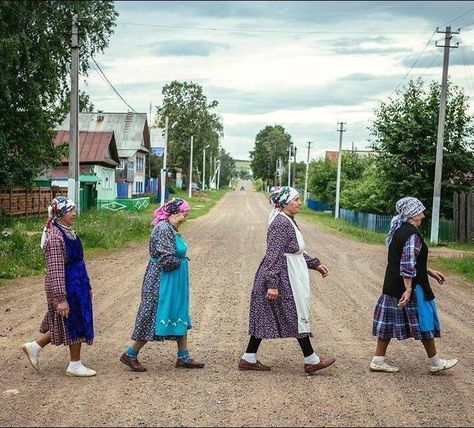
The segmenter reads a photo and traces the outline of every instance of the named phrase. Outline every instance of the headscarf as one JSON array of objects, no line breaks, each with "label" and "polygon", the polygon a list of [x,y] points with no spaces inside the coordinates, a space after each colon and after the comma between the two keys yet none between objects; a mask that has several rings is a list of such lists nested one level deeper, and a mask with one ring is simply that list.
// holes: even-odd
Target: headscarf
[{"label": "headscarf", "polygon": [[189,211],[191,207],[188,202],[180,198],[174,198],[169,201],[161,207],[154,211],[154,217],[151,224],[154,226],[160,221],[168,219],[171,215],[176,214],[181,212],[185,212]]},{"label": "headscarf", "polygon": [[425,210],[425,206],[418,199],[414,197],[404,197],[396,202],[395,208],[398,214],[392,218],[388,235],[386,239],[386,245],[389,246],[397,229],[405,222],[419,214]]},{"label": "headscarf", "polygon": [[45,243],[48,231],[52,225],[53,221],[62,217],[67,214],[71,210],[76,208],[75,203],[70,199],[63,196],[59,196],[54,198],[51,202],[48,207],[48,217],[45,223],[41,239],[40,247],[43,248]]},{"label": "headscarf", "polygon": [[270,202],[274,207],[274,208],[269,217],[268,224],[270,224],[283,208],[295,198],[299,194],[297,190],[289,186],[283,186],[276,189],[271,193],[270,198]]}]

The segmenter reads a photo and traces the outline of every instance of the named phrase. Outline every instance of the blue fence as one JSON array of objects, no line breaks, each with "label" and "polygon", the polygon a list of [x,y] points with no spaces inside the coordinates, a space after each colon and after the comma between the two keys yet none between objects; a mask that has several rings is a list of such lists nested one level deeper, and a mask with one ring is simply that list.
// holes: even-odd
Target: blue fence
[{"label": "blue fence", "polygon": [[324,201],[320,201],[311,199],[307,199],[307,207],[315,211],[327,211],[331,210],[331,208],[328,202]]},{"label": "blue fence", "polygon": [[388,232],[392,216],[383,215],[379,215],[367,213],[358,212],[340,208],[340,218],[346,221],[359,226],[366,229],[378,232],[386,233]]},{"label": "blue fence", "polygon": [[128,183],[117,183],[117,198],[128,198]]}]

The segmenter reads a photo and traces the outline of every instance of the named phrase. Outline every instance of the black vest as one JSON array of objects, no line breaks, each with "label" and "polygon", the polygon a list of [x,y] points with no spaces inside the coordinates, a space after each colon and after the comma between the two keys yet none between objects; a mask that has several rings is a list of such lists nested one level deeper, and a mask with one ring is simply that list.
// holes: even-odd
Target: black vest
[{"label": "black vest", "polygon": [[408,222],[404,222],[395,232],[391,243],[388,250],[388,263],[386,269],[383,289],[383,293],[400,299],[405,290],[403,278],[400,274],[400,264],[403,248],[406,242],[412,235],[416,233],[422,241],[422,246],[419,254],[417,258],[415,267],[417,273],[416,277],[412,279],[412,287],[418,284],[422,287],[424,294],[426,300],[433,300],[435,296],[430,286],[427,271],[428,248],[416,227]]}]

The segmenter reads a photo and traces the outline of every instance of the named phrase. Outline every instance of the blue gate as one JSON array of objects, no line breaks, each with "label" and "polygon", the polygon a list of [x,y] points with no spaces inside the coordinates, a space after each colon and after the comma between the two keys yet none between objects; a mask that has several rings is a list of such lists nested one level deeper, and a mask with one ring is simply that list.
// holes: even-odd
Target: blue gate
[{"label": "blue gate", "polygon": [[128,183],[117,183],[117,198],[128,198]]}]

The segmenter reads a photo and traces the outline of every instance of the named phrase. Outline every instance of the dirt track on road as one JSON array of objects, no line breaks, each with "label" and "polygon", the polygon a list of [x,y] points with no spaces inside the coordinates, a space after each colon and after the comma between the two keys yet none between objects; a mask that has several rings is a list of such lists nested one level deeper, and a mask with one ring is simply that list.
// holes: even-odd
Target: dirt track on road
[{"label": "dirt track on road", "polygon": [[186,371],[174,368],[176,347],[174,343],[148,344],[141,353],[141,361],[149,370],[144,373],[132,373],[118,360],[129,340],[139,301],[141,284],[148,258],[148,243],[133,244],[119,251],[97,256],[87,262],[94,294],[96,340],[93,346],[83,348],[82,362],[98,371],[97,377],[86,379],[65,377],[68,353],[63,347],[47,347],[40,356],[40,373],[32,369],[20,349],[21,344],[35,337],[46,308],[42,275],[10,281],[0,288],[0,373],[2,384],[0,395],[0,425],[5,426],[472,426],[474,422],[474,360],[473,345],[474,327],[472,286],[460,277],[448,276],[445,286],[433,285],[440,309],[443,336],[438,342],[439,355],[460,358],[458,367],[436,376],[428,375],[427,362],[421,343],[410,340],[392,343],[387,356],[402,368],[398,374],[372,373],[367,369],[376,343],[370,332],[373,309],[380,292],[387,252],[383,247],[362,244],[318,229],[299,221],[309,254],[318,256],[331,272],[324,281],[317,273],[311,272],[313,344],[317,353],[337,357],[335,365],[311,377],[304,375],[302,356],[296,340],[263,341],[258,358],[273,368],[271,372],[238,372],[237,363],[247,344],[247,326],[250,292],[255,272],[265,251],[266,223],[270,207],[263,195],[252,191],[228,193],[207,215],[188,223],[182,232],[189,245],[192,292],[192,316],[194,326],[189,335],[190,352],[207,365],[203,370]]}]

